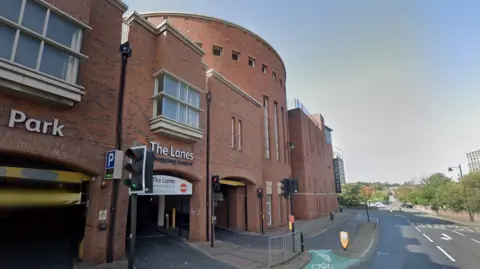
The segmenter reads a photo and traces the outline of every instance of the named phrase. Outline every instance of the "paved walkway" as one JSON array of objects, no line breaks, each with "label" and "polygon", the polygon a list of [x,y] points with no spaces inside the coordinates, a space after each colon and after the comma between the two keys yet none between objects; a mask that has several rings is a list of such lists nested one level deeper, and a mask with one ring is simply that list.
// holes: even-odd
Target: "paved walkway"
[{"label": "paved walkway", "polygon": [[[212,249],[209,243],[188,243],[192,246],[202,252],[216,259],[232,265],[238,268],[251,269],[260,269],[267,268],[268,258],[268,238],[272,236],[280,236],[288,233],[288,227],[283,227],[266,231],[264,235],[260,235],[249,233],[232,233],[220,232],[217,236],[214,247]],[[296,221],[296,231],[303,232],[305,236],[311,236],[322,232],[326,229],[344,222],[356,215],[358,211],[346,209],[343,213],[337,213],[333,221],[329,219],[329,216],[324,216],[313,220],[305,221]],[[308,253],[303,253],[286,263],[275,267],[276,268],[287,268],[292,269],[297,268],[301,268],[308,263],[310,256]]]}]

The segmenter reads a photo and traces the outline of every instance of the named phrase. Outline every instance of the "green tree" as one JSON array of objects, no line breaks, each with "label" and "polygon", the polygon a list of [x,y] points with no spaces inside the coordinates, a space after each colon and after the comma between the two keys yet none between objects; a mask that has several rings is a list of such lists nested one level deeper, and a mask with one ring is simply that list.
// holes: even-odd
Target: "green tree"
[{"label": "green tree", "polygon": [[473,172],[468,174],[461,180],[460,184],[463,190],[464,197],[465,203],[465,207],[469,212],[471,221],[474,221],[473,213],[477,213],[480,212],[480,172]]},{"label": "green tree", "polygon": [[358,205],[362,202],[362,198],[360,193],[361,185],[355,183],[353,184],[344,184],[342,187],[342,192],[340,195],[340,204],[350,206],[354,205]]}]

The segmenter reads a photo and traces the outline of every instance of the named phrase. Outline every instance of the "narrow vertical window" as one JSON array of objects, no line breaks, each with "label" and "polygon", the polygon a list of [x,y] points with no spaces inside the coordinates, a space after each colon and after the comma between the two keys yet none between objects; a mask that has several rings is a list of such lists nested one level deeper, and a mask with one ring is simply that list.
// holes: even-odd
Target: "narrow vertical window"
[{"label": "narrow vertical window", "polygon": [[269,227],[271,224],[272,226],[272,194],[268,194],[267,197],[267,219]]},{"label": "narrow vertical window", "polygon": [[[285,122],[286,124],[285,133],[287,141],[291,142],[290,141],[289,138],[288,125],[289,127],[288,119],[288,115],[286,111],[285,114]],[[287,161],[290,165],[290,148],[288,148]]]},{"label": "narrow vertical window", "polygon": [[240,119],[238,122],[238,150],[242,150],[242,122]]},{"label": "narrow vertical window", "polygon": [[286,129],[285,122],[284,109],[285,108],[281,107],[281,111],[282,123],[283,133],[282,138],[283,136],[283,140],[284,156],[284,160],[286,163],[288,154],[287,147],[286,142],[287,144],[286,137]]},{"label": "narrow vertical window", "polygon": [[278,105],[277,102],[274,102],[274,128],[275,142],[276,158],[278,162],[280,160],[279,147],[278,127],[278,123],[277,110]]},{"label": "narrow vertical window", "polygon": [[231,145],[232,149],[235,149],[235,119],[236,118],[232,117],[231,130]]},{"label": "narrow vertical window", "polygon": [[265,135],[265,157],[268,159],[270,159],[270,150],[269,135],[268,108],[268,97],[264,96],[264,125],[265,131],[264,129]]}]

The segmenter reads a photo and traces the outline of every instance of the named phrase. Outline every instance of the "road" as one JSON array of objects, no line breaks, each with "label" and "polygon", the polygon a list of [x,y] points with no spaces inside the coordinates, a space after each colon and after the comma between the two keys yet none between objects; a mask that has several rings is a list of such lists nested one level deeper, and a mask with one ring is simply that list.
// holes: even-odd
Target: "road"
[{"label": "road", "polygon": [[371,212],[371,215],[380,219],[380,232],[373,250],[361,263],[353,265],[350,269],[382,269],[386,268],[393,269],[421,268],[436,269],[478,269],[480,258],[480,230],[458,225],[454,223],[412,212],[405,212],[380,210]]}]

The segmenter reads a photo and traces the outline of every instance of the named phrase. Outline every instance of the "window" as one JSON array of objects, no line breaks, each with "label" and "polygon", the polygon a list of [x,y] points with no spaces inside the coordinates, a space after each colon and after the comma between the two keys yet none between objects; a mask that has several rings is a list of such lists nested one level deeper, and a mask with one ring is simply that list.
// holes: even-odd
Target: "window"
[{"label": "window", "polygon": [[281,86],[283,87],[283,81],[280,77],[279,81]]},{"label": "window", "polygon": [[240,60],[240,52],[232,51],[232,60],[239,62]]},{"label": "window", "polygon": [[222,54],[223,48],[219,46],[215,46],[214,44],[213,49],[213,55],[216,56],[222,56]]},{"label": "window", "polygon": [[265,141],[265,157],[268,159],[270,159],[270,150],[269,135],[268,108],[268,97],[264,96],[264,115]]},{"label": "window", "polygon": [[198,47],[202,48],[202,45],[204,45],[200,42],[195,42],[195,43]]},{"label": "window", "polygon": [[271,224],[272,226],[272,194],[268,194],[267,197],[267,219],[269,227]]},{"label": "window", "polygon": [[283,140],[284,156],[284,160],[286,163],[288,154],[287,147],[286,142],[287,144],[286,137],[286,129],[287,127],[285,125],[284,108],[282,106],[281,109],[282,122],[283,134]]},{"label": "window", "polygon": [[232,149],[235,149],[235,119],[236,118],[232,117],[231,128],[231,145]]},{"label": "window", "polygon": [[279,149],[279,145],[278,128],[277,110],[278,104],[277,106],[277,102],[274,102],[274,128],[275,142],[276,158],[278,162],[280,160]]},{"label": "window", "polygon": [[326,142],[327,144],[331,144],[332,142],[331,134],[330,130],[326,129],[325,130],[325,136]]},{"label": "window", "polygon": [[161,76],[156,79],[155,99],[154,110],[154,117],[163,116],[178,122],[195,128],[199,128],[200,98],[200,92],[184,82],[164,72]]},{"label": "window", "polygon": [[241,150],[242,150],[242,122],[240,119],[238,122],[238,149]]},{"label": "window", "polygon": [[283,197],[280,193],[278,196],[278,219],[279,223],[282,223],[283,216],[281,215],[283,215],[282,208],[282,197]]},{"label": "window", "polygon": [[254,67],[255,65],[255,59],[250,57],[249,56],[248,64],[250,67]]},{"label": "window", "polygon": [[264,64],[262,64],[262,71],[265,75],[267,72],[267,66]]},{"label": "window", "polygon": [[0,58],[2,58],[73,84],[76,84],[79,62],[79,58],[87,58],[80,52],[82,37],[82,29],[73,22],[57,14],[54,10],[50,10],[46,7],[32,0],[8,0],[0,7],[0,20],[7,20],[8,23],[0,23]]},{"label": "window", "polygon": [[[284,129],[285,131],[285,137],[287,141],[289,141],[289,137],[288,128],[289,124],[288,123],[288,116],[286,111],[285,113],[285,124],[286,124]],[[289,154],[285,155],[287,156],[287,161],[290,165],[290,147],[288,147],[287,152]]]},{"label": "window", "polygon": [[276,81],[276,73],[274,72],[272,72],[272,80],[275,81]]}]

